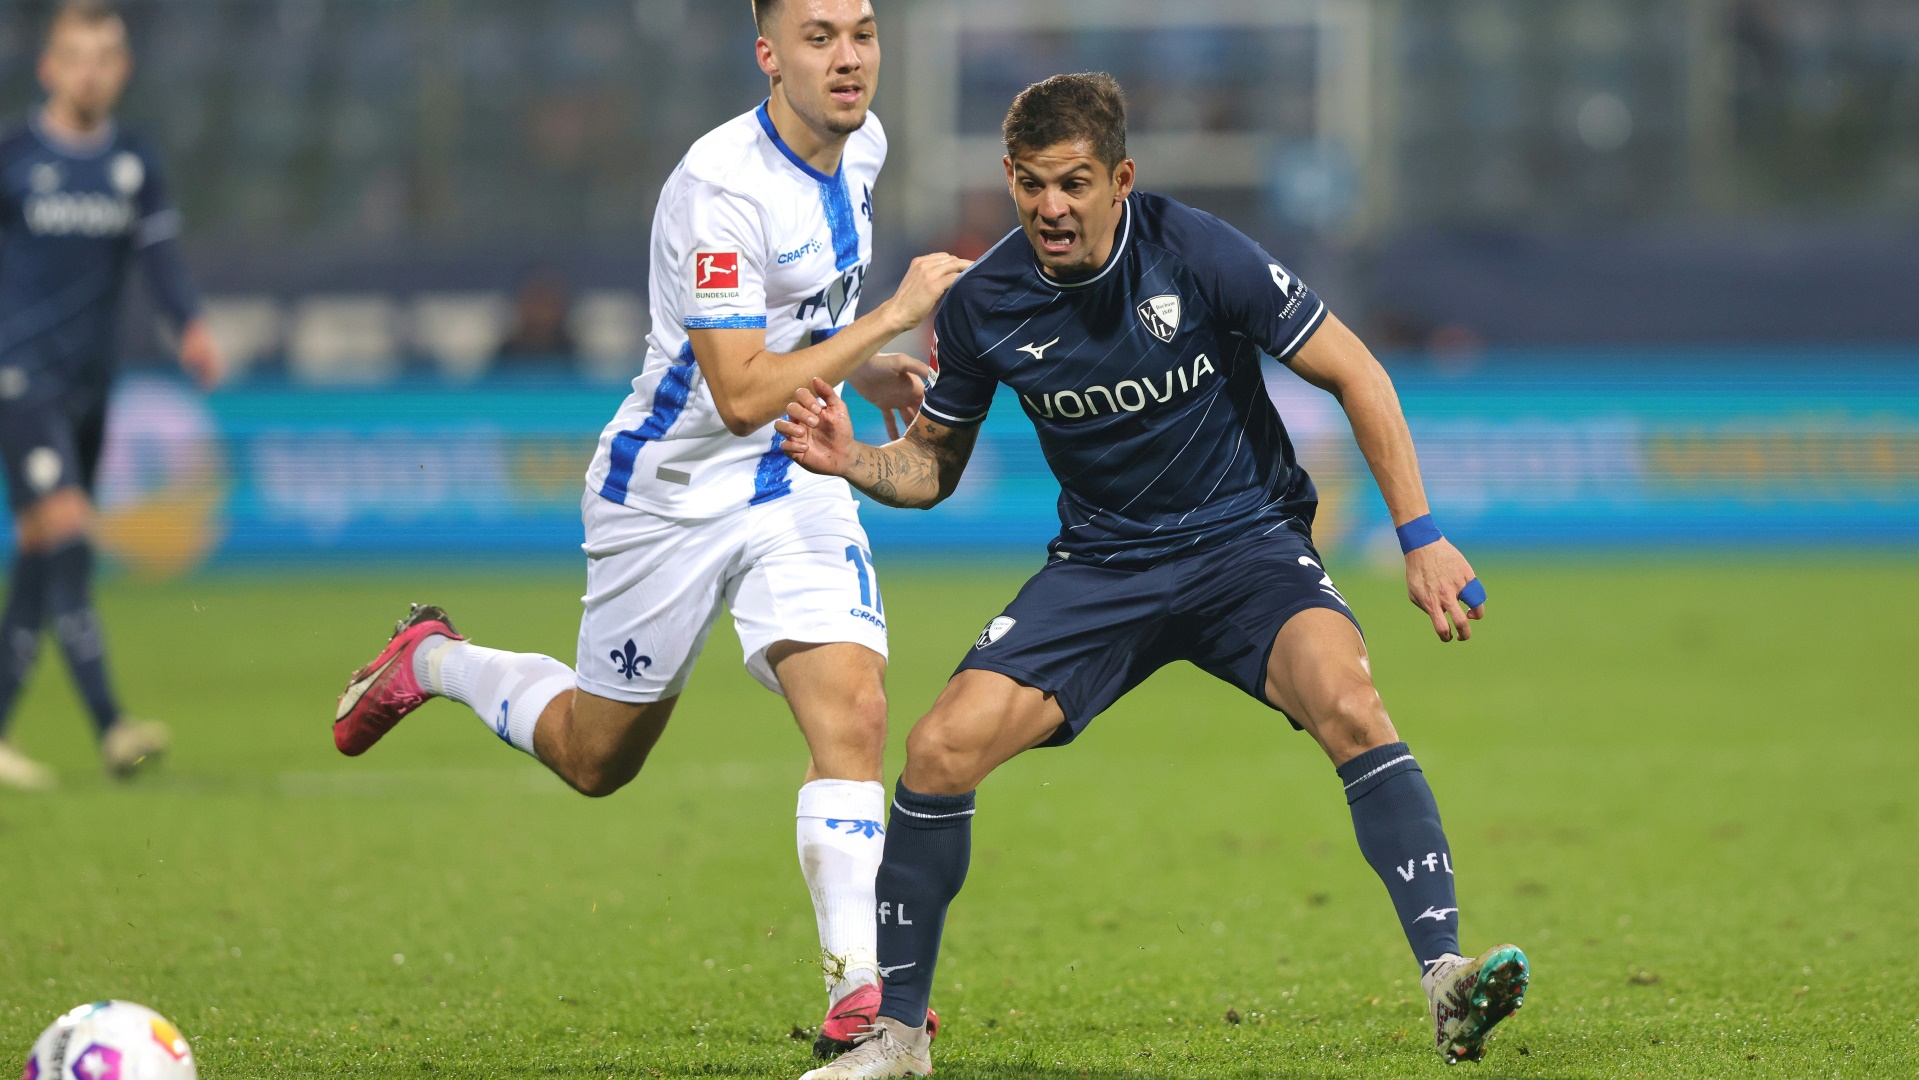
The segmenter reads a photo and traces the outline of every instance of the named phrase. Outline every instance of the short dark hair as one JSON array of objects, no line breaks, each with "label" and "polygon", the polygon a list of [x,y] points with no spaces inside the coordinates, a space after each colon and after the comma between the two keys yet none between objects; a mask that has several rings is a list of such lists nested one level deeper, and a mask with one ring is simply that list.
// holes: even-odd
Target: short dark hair
[{"label": "short dark hair", "polygon": [[50,43],[56,30],[70,21],[90,26],[110,22],[124,22],[120,12],[110,3],[105,0],[64,0],[55,7],[47,23],[45,40]]},{"label": "short dark hair", "polygon": [[1094,156],[1109,168],[1116,168],[1127,156],[1127,116],[1124,92],[1116,79],[1104,72],[1056,75],[1028,87],[1016,97],[1003,122],[1003,135],[1008,155],[1016,157],[1022,151],[1037,151],[1066,142],[1083,141],[1091,145]]},{"label": "short dark hair", "polygon": [[752,4],[756,26],[762,36],[766,35],[769,27],[777,17],[780,11],[782,0],[753,0]]}]

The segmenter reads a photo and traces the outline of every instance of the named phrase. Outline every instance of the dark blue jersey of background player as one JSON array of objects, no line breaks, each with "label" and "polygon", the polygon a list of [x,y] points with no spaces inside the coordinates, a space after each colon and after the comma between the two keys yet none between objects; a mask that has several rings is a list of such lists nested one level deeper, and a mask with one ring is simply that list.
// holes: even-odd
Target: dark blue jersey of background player
[{"label": "dark blue jersey of background player", "polygon": [[93,483],[104,445],[121,294],[132,262],[142,262],[155,300],[180,331],[180,362],[206,387],[217,383],[224,362],[185,277],[177,248],[178,217],[170,208],[153,154],[117,129],[111,118],[133,70],[124,21],[102,0],[62,0],[53,13],[36,70],[48,100],[23,126],[0,136],[0,467],[14,519],[15,548],[4,608],[0,608],[0,786],[40,788],[54,784],[53,770],[24,756],[4,738],[13,703],[34,663],[43,630],[53,630],[93,721],[107,767],[121,776],[156,758],[169,745],[165,725],[124,717],[107,672],[104,641],[91,598]]},{"label": "dark blue jersey of background player", "polygon": [[1022,231],[1016,231],[974,265],[953,287],[936,318],[939,376],[923,407],[928,417],[955,426],[983,420],[1000,382],[1015,389],[1062,489],[1058,505],[1063,531],[1050,547],[1053,553],[1108,566],[1144,565],[1217,540],[1291,521],[1309,529],[1317,501],[1312,483],[1299,463],[1258,368],[1260,352],[1289,359],[1327,316],[1324,302],[1261,247],[1224,221],[1161,196],[1137,192],[1127,198],[1112,254],[1098,271],[1079,280],[1044,273]]},{"label": "dark blue jersey of background player", "polygon": [[38,114],[0,139],[0,398],[39,403],[74,393],[103,393],[113,371],[119,307],[131,262],[140,261],[155,302],[178,328],[190,323],[199,307],[178,252],[179,214],[169,205],[159,165],[144,143],[110,125],[84,142],[53,134]]}]

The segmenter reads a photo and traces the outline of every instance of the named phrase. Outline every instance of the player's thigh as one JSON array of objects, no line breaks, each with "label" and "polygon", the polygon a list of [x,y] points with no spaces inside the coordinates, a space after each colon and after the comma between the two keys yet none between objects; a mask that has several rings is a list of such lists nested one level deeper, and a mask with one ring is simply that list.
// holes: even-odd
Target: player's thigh
[{"label": "player's thigh", "polygon": [[719,612],[724,585],[740,545],[729,533],[727,520],[689,524],[652,517],[588,494],[583,504],[588,552],[587,584],[575,665],[580,691],[610,701],[641,705],[680,695]]},{"label": "player's thigh", "polygon": [[1355,625],[1340,613],[1320,606],[1302,610],[1287,621],[1274,640],[1266,673],[1267,699],[1306,729],[1337,765],[1376,746],[1399,740],[1372,680],[1367,648]]},{"label": "player's thigh", "polygon": [[725,598],[733,617],[750,674],[774,693],[787,693],[771,659],[776,647],[789,656],[795,646],[836,644],[858,646],[880,659],[882,676],[888,648],[885,608],[870,546],[851,497],[826,493],[798,493],[749,510],[744,549],[737,574],[727,582]]},{"label": "player's thigh", "polygon": [[1177,658],[1166,650],[1168,601],[1177,575],[1160,568],[1132,572],[1054,559],[1026,582],[1010,604],[988,624],[960,661],[959,672],[987,671],[1054,697],[1063,719],[1046,744],[1061,747],[1077,738],[1095,718],[1162,666]]},{"label": "player's thigh", "polygon": [[807,741],[811,757],[808,781],[820,779],[879,780],[887,731],[887,707],[884,685],[886,658],[863,645],[848,643],[811,644],[782,640],[767,649],[767,658],[797,723]]},{"label": "player's thigh", "polygon": [[1051,741],[1067,719],[1056,695],[998,672],[984,669],[965,669],[955,673],[927,714],[917,723],[907,739],[908,761],[901,779],[909,789],[925,794],[962,794],[975,789],[992,771],[1018,754]]},{"label": "player's thigh", "polygon": [[9,503],[15,515],[17,541],[24,550],[45,550],[84,532],[91,520],[91,502],[85,491],[86,476],[73,422],[58,404],[13,402],[0,405],[0,464],[4,469]]},{"label": "player's thigh", "polygon": [[105,393],[91,392],[77,402],[72,417],[76,461],[80,486],[91,498],[95,493],[97,477],[104,451],[109,409],[109,398]]},{"label": "player's thigh", "polygon": [[[1335,641],[1330,653],[1357,650],[1363,672],[1364,646],[1351,611],[1307,537],[1284,525],[1234,540],[1195,558],[1185,578],[1186,586],[1178,600],[1180,619],[1187,631],[1181,645],[1184,658],[1263,703],[1286,714],[1296,727],[1311,731],[1315,717],[1307,714],[1304,703],[1320,706],[1317,692],[1297,693],[1296,673],[1325,674],[1321,649],[1302,654],[1302,627],[1322,628],[1310,636],[1310,642]],[[1319,707],[1316,716],[1323,720],[1326,711]]]}]

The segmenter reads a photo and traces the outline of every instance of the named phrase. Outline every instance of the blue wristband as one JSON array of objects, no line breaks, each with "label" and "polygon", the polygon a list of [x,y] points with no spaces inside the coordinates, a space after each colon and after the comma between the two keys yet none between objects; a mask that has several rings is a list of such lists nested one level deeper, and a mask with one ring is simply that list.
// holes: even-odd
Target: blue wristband
[{"label": "blue wristband", "polygon": [[1427,514],[1397,527],[1396,531],[1403,553],[1410,553],[1415,550],[1428,546],[1443,539],[1443,535],[1434,523],[1432,516]]}]

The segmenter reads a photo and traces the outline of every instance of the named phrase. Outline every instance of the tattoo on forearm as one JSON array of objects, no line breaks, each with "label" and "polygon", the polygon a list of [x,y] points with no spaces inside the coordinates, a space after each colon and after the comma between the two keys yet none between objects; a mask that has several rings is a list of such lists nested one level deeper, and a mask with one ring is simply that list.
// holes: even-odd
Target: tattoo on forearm
[{"label": "tattoo on forearm", "polygon": [[856,487],[884,505],[900,508],[929,508],[950,495],[970,454],[974,431],[968,430],[956,438],[955,430],[923,424],[910,431],[905,437],[883,447],[861,447],[847,476]]}]

